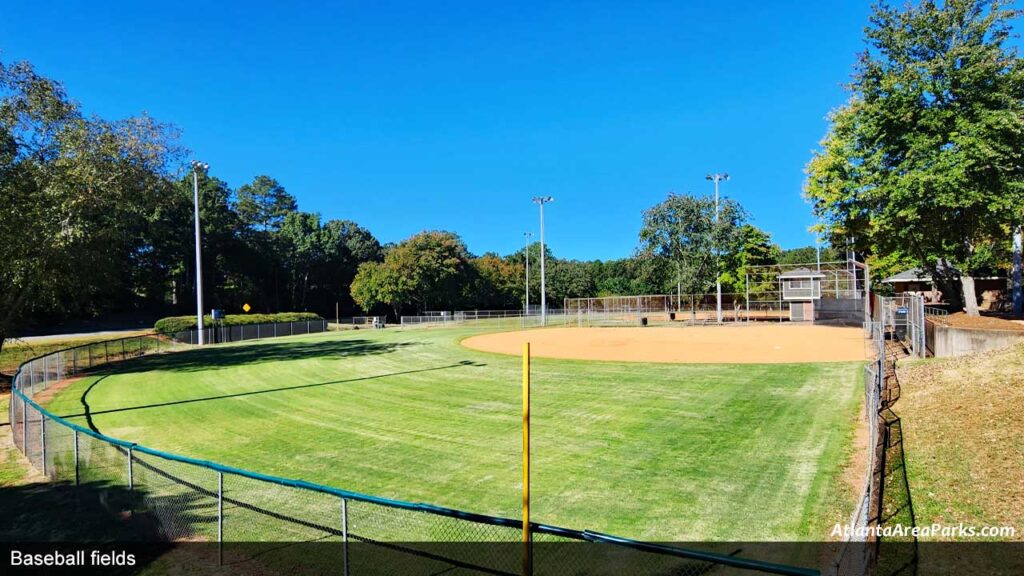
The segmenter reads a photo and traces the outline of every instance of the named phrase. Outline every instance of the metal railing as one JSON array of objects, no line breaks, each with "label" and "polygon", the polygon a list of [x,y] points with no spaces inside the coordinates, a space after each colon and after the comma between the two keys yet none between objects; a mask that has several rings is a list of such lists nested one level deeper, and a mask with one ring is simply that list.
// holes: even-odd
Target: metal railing
[{"label": "metal railing", "polygon": [[[153,449],[125,439],[114,438],[79,425],[46,410],[35,398],[53,385],[102,364],[153,353],[162,353],[186,347],[163,336],[149,335],[66,348],[21,364],[14,378],[10,408],[10,421],[16,446],[48,480],[71,483],[79,487],[102,487],[105,506],[115,512],[144,513],[155,520],[161,538],[171,541],[244,542],[360,542],[384,547],[390,542],[462,542],[517,543],[522,537],[522,521],[424,504],[377,497],[299,480],[272,476]],[[591,542],[615,546],[630,554],[631,567],[658,563],[660,573],[703,574],[717,566],[728,566],[735,571],[810,576],[818,571],[739,557],[643,542],[585,530],[574,530],[538,523],[529,524],[533,542]],[[478,549],[458,558],[460,547],[442,559],[432,556],[430,561],[446,563],[471,572],[522,574],[524,556],[496,546],[493,553],[481,555]],[[338,573],[350,574],[347,546],[340,566],[333,566]],[[409,555],[422,554],[410,547]],[[305,558],[301,561],[317,562],[317,558]],[[115,490],[122,498],[111,497]]]}]

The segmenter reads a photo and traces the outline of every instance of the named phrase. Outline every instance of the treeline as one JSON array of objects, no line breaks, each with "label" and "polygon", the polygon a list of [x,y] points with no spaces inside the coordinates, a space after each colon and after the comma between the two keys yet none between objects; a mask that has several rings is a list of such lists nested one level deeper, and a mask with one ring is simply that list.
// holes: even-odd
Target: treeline
[{"label": "treeline", "polygon": [[[539,242],[504,257],[493,252],[474,257],[457,234],[445,231],[427,231],[415,235],[396,245],[385,247],[383,260],[361,264],[351,286],[351,294],[357,304],[367,311],[394,316],[444,310],[481,309],[500,310],[523,309],[526,302],[526,261],[528,252],[530,261],[529,304],[539,306],[541,290]],[[716,270],[720,270],[724,292],[743,293],[746,287],[746,269],[753,266],[815,262],[817,255],[814,246],[784,251],[772,242],[769,234],[748,223],[742,222],[735,225],[737,241],[721,250],[720,269],[710,263],[683,279],[678,271],[689,266],[689,256],[657,251],[653,246],[641,245],[633,256],[621,259],[584,261],[558,258],[549,247],[545,246],[545,282],[548,307],[561,308],[564,298],[620,295],[663,294],[676,292],[704,294],[713,289]],[[836,259],[839,255],[826,246],[821,255],[823,261]]]},{"label": "treeline", "polygon": [[[193,177],[175,128],[145,116],[113,121],[86,115],[57,82],[39,75],[29,63],[0,64],[0,266],[0,341],[29,325],[115,313],[130,313],[163,316],[195,312],[195,267],[193,221]],[[247,302],[255,312],[314,311],[332,315],[338,303],[347,314],[354,309],[348,288],[361,263],[383,259],[384,249],[371,233],[351,220],[323,220],[316,214],[300,211],[294,197],[275,179],[263,175],[236,189],[206,171],[198,173],[203,261],[203,285],[206,307],[237,311]]]},{"label": "treeline", "polygon": [[[32,324],[118,313],[142,313],[153,316],[187,315],[195,311],[195,270],[193,223],[193,174],[175,128],[145,116],[112,121],[84,114],[59,83],[39,75],[29,63],[0,64],[0,300],[0,340]],[[254,313],[314,311],[327,318],[364,313],[408,314],[433,309],[519,309],[525,302],[526,249],[507,255],[473,255],[456,233],[423,232],[395,245],[383,246],[368,230],[349,220],[323,220],[318,214],[300,211],[296,198],[276,179],[263,175],[237,188],[201,169],[198,173],[205,307],[238,313],[246,302]],[[710,198],[672,196],[645,214],[645,234],[633,257],[606,261],[577,261],[546,254],[548,305],[559,306],[564,298],[604,295],[705,291],[719,274],[728,291],[743,291],[743,267],[785,261],[788,255],[772,243],[768,234],[747,223],[742,209],[724,200],[725,217],[716,226]],[[539,244],[531,245],[530,303],[540,304]],[[719,246],[719,257],[712,262],[696,248],[710,245]],[[813,261],[814,249],[804,249],[800,258]],[[691,252],[678,250],[682,238]]]}]

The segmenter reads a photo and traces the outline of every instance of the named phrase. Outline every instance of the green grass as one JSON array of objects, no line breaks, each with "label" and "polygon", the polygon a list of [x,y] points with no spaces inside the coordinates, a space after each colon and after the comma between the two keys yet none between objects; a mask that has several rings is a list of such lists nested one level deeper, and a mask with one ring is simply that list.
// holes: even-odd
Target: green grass
[{"label": "green grass", "polygon": [[[86,404],[94,427],[104,433],[163,450],[243,468],[378,495],[503,516],[520,517],[520,359],[472,351],[457,344],[476,329],[352,331],[287,338],[140,358],[75,382],[49,402],[50,410],[84,424]],[[839,477],[849,454],[862,389],[859,363],[768,365],[674,365],[534,359],[533,366],[533,520],[648,540],[822,540],[833,523],[846,521],[853,500]]]},{"label": "green grass", "polygon": [[[29,359],[72,347],[111,339],[110,335],[100,335],[69,338],[55,337],[40,341],[27,341],[15,339],[8,339],[0,349],[0,390],[7,390],[10,386],[10,380],[17,371],[18,366]],[[6,413],[0,416],[0,421],[6,422]]]}]

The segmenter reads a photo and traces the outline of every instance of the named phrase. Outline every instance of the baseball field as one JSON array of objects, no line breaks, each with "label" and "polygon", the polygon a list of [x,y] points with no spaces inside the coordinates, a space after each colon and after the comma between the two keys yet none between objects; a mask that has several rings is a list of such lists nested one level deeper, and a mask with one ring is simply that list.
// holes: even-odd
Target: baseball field
[{"label": "baseball field", "polygon": [[[855,487],[847,480],[862,394],[863,341],[840,328],[776,326],[777,333],[757,332],[760,328],[545,329],[487,334],[484,328],[358,330],[274,339],[149,356],[113,365],[64,385],[44,402],[51,411],[106,434],[162,450],[268,474],[311,481],[363,493],[508,517],[519,517],[521,480],[520,358],[513,354],[523,339],[537,340],[533,369],[533,520],[647,540],[820,540],[852,511]],[[634,329],[657,341],[635,344]],[[763,356],[751,356],[742,346],[764,348]],[[711,357],[686,359],[701,351],[701,340]],[[669,356],[649,358],[657,348]]]}]

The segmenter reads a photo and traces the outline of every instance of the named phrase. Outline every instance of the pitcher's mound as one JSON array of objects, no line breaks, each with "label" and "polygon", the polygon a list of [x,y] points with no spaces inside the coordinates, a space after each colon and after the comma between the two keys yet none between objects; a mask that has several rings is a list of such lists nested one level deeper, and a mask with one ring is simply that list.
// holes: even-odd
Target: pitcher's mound
[{"label": "pitcher's mound", "polygon": [[531,342],[531,356],[570,359],[677,363],[803,363],[861,361],[867,358],[864,334],[860,328],[783,324],[753,324],[731,326],[677,327],[551,328],[498,333],[473,336],[462,341],[463,346],[482,351],[519,355],[524,341]]}]

